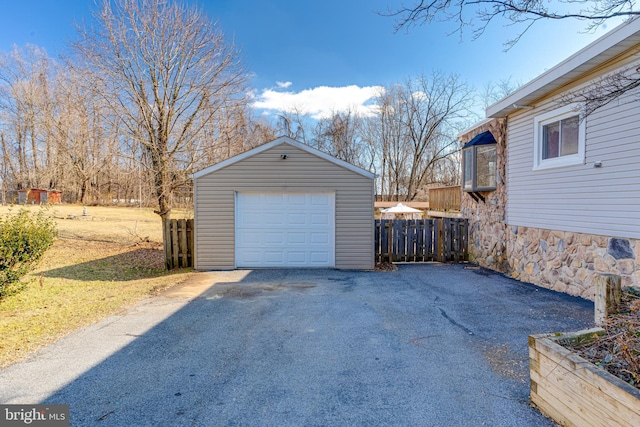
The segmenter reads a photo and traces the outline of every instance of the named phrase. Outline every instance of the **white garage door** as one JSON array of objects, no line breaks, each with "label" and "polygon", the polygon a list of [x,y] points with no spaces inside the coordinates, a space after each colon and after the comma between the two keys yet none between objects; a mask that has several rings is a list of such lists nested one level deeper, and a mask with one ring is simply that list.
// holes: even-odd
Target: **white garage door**
[{"label": "white garage door", "polygon": [[302,194],[298,193],[269,193],[265,194],[247,193],[237,193],[236,202],[236,267],[333,267],[335,263],[335,198],[333,193]]}]

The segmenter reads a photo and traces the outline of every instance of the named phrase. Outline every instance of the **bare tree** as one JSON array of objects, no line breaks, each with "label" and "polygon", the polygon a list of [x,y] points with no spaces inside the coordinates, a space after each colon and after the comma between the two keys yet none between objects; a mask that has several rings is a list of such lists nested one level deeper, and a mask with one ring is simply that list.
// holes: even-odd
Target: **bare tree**
[{"label": "bare tree", "polygon": [[640,88],[640,67],[636,62],[633,65],[625,67],[615,72],[605,75],[592,84],[583,89],[567,93],[560,97],[560,104],[568,104],[579,103],[582,117],[585,117],[602,107],[613,101],[620,99],[624,94],[631,94],[634,101],[638,101],[638,88]]},{"label": "bare tree", "polygon": [[521,86],[521,83],[512,81],[510,76],[509,78],[500,80],[497,82],[488,82],[483,88],[481,96],[484,108],[486,108],[507,96]]},{"label": "bare tree", "polygon": [[[424,25],[436,21],[451,21],[457,25],[456,31],[461,33],[467,28],[471,29],[474,39],[480,37],[491,22],[501,20],[509,25],[518,27],[515,37],[505,42],[507,49],[511,47],[537,22],[543,20],[558,21],[572,19],[585,21],[586,31],[594,30],[612,18],[626,17],[632,19],[640,15],[640,11],[636,6],[635,0],[560,0],[553,2],[542,0],[412,0],[407,4],[403,4],[383,14],[396,18],[395,30],[408,30],[412,27]],[[586,89],[578,91],[563,98],[563,102],[580,102],[582,106],[582,113],[586,115],[630,92],[637,95],[640,84],[640,69],[635,65],[623,69],[600,80]]]},{"label": "bare tree", "polygon": [[101,78],[102,96],[127,131],[127,136],[138,143],[147,157],[158,206],[157,212],[163,219],[170,216],[173,192],[182,185],[203,154],[201,141],[206,127],[220,109],[227,108],[232,101],[246,102],[240,95],[244,92],[246,77],[236,49],[226,42],[221,31],[195,5],[165,0],[102,0],[94,16],[97,26],[78,27],[79,39],[73,45],[79,61]]},{"label": "bare tree", "polygon": [[401,3],[399,7],[392,8],[385,14],[396,18],[396,31],[426,24],[436,21],[452,21],[456,23],[458,31],[462,32],[467,27],[472,29],[474,38],[481,36],[492,21],[502,19],[513,25],[520,25],[521,29],[515,38],[507,42],[508,46],[515,44],[530,27],[540,20],[562,20],[573,19],[586,21],[587,30],[595,29],[609,19],[619,17],[632,17],[640,15],[640,10],[636,9],[635,0],[560,0],[553,2],[542,0],[412,0],[407,4]]},{"label": "bare tree", "polygon": [[205,156],[199,166],[204,167],[224,160],[267,142],[276,138],[276,131],[270,124],[263,120],[255,118],[247,106],[235,104],[227,108],[219,110],[215,117],[205,128],[205,140],[218,142],[214,144],[204,144]]},{"label": "bare tree", "polygon": [[405,129],[403,123],[397,118],[398,110],[396,106],[400,97],[401,86],[395,85],[382,90],[377,97],[378,110],[376,115],[366,120],[364,128],[364,137],[370,146],[374,147],[376,171],[378,176],[377,191],[386,200],[398,200],[401,192],[401,180],[408,153],[405,147]]},{"label": "bare tree", "polygon": [[[106,119],[106,106],[101,95],[100,81],[85,73],[79,74],[72,68],[67,68],[66,72],[60,73],[56,84],[57,100],[57,116],[55,122],[61,156],[65,157],[78,185],[77,192],[78,201],[83,204],[88,202],[89,191],[94,200],[99,199],[101,191],[98,187],[99,174],[112,165],[114,157],[118,155],[115,148],[115,142],[118,132],[109,126]],[[67,181],[67,187],[71,182]]]},{"label": "bare tree", "polygon": [[2,137],[3,160],[9,164],[3,169],[12,176],[6,178],[18,189],[33,186],[49,186],[56,181],[51,175],[55,154],[52,150],[52,134],[49,127],[53,111],[53,104],[51,94],[51,77],[55,72],[46,52],[34,46],[29,45],[24,49],[14,48],[12,52],[0,56],[0,113],[2,117]]},{"label": "bare tree", "polygon": [[308,143],[307,138],[307,124],[309,120],[308,114],[299,108],[295,107],[287,111],[283,111],[278,114],[276,130],[282,136],[286,136],[304,143]]},{"label": "bare tree", "polygon": [[357,113],[350,109],[343,112],[334,112],[329,118],[321,119],[316,123],[313,140],[318,149],[340,159],[360,167],[367,168],[372,168],[373,160],[368,144],[362,139],[362,132],[363,120]]},{"label": "bare tree", "polygon": [[379,129],[379,134],[382,157],[381,190],[387,190],[394,199],[413,200],[424,186],[442,181],[443,177],[439,173],[439,164],[458,150],[456,135],[458,130],[466,123],[472,98],[472,92],[457,76],[435,73],[428,77],[424,75],[414,79],[409,79],[403,84],[387,89],[378,101],[380,111],[373,126]]}]

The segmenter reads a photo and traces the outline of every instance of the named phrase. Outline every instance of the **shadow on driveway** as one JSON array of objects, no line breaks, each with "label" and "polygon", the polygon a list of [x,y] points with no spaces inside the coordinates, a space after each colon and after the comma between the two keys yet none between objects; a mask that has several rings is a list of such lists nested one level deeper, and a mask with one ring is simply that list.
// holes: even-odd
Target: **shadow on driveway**
[{"label": "shadow on driveway", "polygon": [[70,403],[72,426],[216,426],[220,425],[311,426],[387,426],[459,426],[480,425],[503,426],[554,426],[528,404],[528,334],[581,329],[593,325],[593,303],[529,285],[481,269],[467,268],[462,264],[401,265],[395,272],[354,272],[330,270],[267,270],[202,273],[203,283],[190,291],[185,289],[147,300],[122,315],[112,317],[69,336],[20,363],[0,371],[0,403]]}]

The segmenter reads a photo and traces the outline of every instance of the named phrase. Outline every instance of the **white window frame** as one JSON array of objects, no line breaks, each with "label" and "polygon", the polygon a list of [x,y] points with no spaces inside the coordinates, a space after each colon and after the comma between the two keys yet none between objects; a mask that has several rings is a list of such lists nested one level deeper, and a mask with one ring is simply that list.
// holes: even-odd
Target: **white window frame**
[{"label": "white window frame", "polygon": [[544,126],[573,116],[580,115],[577,104],[571,104],[534,117],[534,155],[533,170],[541,170],[551,168],[562,167],[581,164],[585,164],[586,119],[580,116],[578,132],[578,152],[574,154],[555,157],[550,159],[542,159],[543,129]]}]

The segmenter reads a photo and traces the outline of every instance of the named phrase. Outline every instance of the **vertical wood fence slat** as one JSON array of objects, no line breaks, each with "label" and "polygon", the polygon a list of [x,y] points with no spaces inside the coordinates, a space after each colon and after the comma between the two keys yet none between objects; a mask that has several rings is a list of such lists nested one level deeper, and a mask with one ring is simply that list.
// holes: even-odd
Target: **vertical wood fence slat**
[{"label": "vertical wood fence slat", "polygon": [[194,244],[194,235],[195,231],[194,226],[194,221],[194,219],[187,220],[187,229],[188,251],[188,267],[195,267]]},{"label": "vertical wood fence slat", "polygon": [[170,219],[163,220],[163,244],[165,259],[165,269],[169,270],[173,268],[171,260],[172,259],[171,254],[171,235],[170,231],[171,227],[171,223]]},{"label": "vertical wood fence slat", "polygon": [[163,223],[163,231],[165,262],[165,268],[168,270],[179,268],[193,267],[194,263],[194,219],[166,219]]},{"label": "vertical wood fence slat", "polygon": [[374,224],[374,260],[375,264],[380,262],[379,255],[381,253],[380,244],[380,236],[381,234],[379,229],[380,225],[380,221],[375,219]]},{"label": "vertical wood fence slat", "polygon": [[438,261],[442,262],[455,261],[460,261],[468,259],[468,220],[455,218],[441,218],[437,219],[413,220],[375,220],[375,262],[413,262]]},{"label": "vertical wood fence slat", "polygon": [[424,261],[424,221],[416,221],[415,248],[415,256],[416,262]]},{"label": "vertical wood fence slat", "polygon": [[187,267],[188,261],[187,231],[186,223],[186,219],[179,219],[177,223],[177,231],[179,243],[179,251],[178,256],[180,269]]},{"label": "vertical wood fence slat", "polygon": [[172,264],[174,268],[178,268],[179,264],[178,257],[179,252],[178,229],[177,224],[177,220],[171,220],[171,238],[172,246],[171,244],[172,256]]}]

